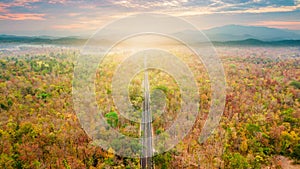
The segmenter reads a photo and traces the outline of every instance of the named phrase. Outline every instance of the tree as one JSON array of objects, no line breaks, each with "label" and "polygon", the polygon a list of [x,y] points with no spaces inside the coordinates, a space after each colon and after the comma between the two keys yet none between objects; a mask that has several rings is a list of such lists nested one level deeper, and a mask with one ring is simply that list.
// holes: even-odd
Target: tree
[{"label": "tree", "polygon": [[118,124],[118,114],[115,112],[110,112],[106,114],[105,117],[107,120],[108,124],[112,127],[116,127]]}]

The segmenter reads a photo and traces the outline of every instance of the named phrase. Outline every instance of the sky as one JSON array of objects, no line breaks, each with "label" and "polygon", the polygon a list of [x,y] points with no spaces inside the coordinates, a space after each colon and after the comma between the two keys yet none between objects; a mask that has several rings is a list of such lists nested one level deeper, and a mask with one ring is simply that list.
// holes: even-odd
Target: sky
[{"label": "sky", "polygon": [[123,0],[119,1],[115,0],[0,0],[0,34],[24,35],[31,36],[47,35],[52,36],[88,36],[93,34],[96,30],[113,21],[123,17],[146,12],[166,14],[183,18],[189,21],[200,29],[204,30],[215,27],[231,24],[243,25],[262,26],[294,30],[300,30],[300,0],[170,0]]}]

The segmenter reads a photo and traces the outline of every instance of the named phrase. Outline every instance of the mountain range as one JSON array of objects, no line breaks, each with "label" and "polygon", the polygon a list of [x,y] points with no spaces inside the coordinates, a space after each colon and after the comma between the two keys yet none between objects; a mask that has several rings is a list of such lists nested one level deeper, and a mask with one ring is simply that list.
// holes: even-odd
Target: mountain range
[{"label": "mountain range", "polygon": [[203,31],[210,39],[212,41],[232,41],[250,39],[255,39],[263,41],[272,41],[291,40],[300,40],[300,31],[295,31],[284,29],[280,29],[264,27],[252,26],[230,25],[225,25],[227,26],[218,27]]},{"label": "mountain range", "polygon": [[[296,46],[300,46],[300,31],[292,30],[271,28],[265,27],[252,26],[232,25],[225,25],[227,26],[218,27],[202,31],[214,44],[219,45],[276,45],[283,46],[281,45]],[[73,45],[82,45],[86,42],[87,38],[81,37],[62,37],[40,36],[24,36],[4,35],[0,35],[0,43],[23,43],[46,44]],[[190,38],[192,42],[197,43],[201,43],[201,40],[197,38],[200,32],[191,30],[182,30],[184,31],[174,33],[174,35],[180,36],[184,36]],[[106,43],[109,39],[101,39],[97,42]]]}]

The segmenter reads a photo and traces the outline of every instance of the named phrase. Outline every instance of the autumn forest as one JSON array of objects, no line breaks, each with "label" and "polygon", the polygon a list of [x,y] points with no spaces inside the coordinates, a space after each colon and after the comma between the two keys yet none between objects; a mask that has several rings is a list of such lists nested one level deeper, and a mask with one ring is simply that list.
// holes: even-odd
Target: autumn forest
[{"label": "autumn forest", "polygon": [[[186,137],[170,150],[161,154],[155,154],[152,160],[156,168],[237,168],[241,169],[254,168],[298,168],[300,161],[300,62],[299,47],[216,47],[223,63],[226,79],[226,100],[224,112],[219,125],[210,137],[203,144],[197,141],[207,116],[211,100],[210,80],[202,64],[191,60],[185,60],[195,75],[200,97],[199,107],[200,111],[191,130]],[[103,168],[140,168],[140,158],[121,157],[113,153],[114,149],[105,150],[93,144],[93,140],[83,130],[74,110],[72,94],[73,76],[75,62],[80,52],[74,48],[46,46],[28,50],[9,51],[0,53],[0,168],[10,169],[35,168],[64,168],[69,169],[86,168],[90,169]],[[111,97],[111,81],[113,73],[122,55],[115,55],[104,60],[102,65],[98,68],[95,80],[97,104],[106,110],[103,115],[111,127],[127,136],[139,137],[139,124],[130,121],[121,116]],[[160,135],[172,124],[180,105],[180,91],[173,78],[164,72],[157,70],[149,70],[150,91],[158,89],[164,93],[166,105],[163,112],[153,112],[153,127],[154,135]],[[143,92],[141,88],[143,75],[138,73],[131,81],[129,88],[130,101],[137,110],[142,110]],[[189,57],[183,54],[182,59]]]}]

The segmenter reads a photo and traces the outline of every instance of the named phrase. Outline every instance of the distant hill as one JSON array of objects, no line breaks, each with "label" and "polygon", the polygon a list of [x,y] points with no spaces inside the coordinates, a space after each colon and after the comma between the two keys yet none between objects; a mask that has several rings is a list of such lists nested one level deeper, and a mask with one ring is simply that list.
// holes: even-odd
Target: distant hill
[{"label": "distant hill", "polygon": [[84,44],[86,40],[75,37],[66,37],[60,38],[43,36],[41,37],[35,37],[23,36],[5,35],[0,35],[0,43],[21,43],[40,44],[51,44],[70,45],[80,45]]},{"label": "distant hill", "polygon": [[212,43],[217,46],[295,46],[300,47],[300,40],[290,40],[272,41],[263,41],[255,39],[245,39],[247,40],[233,41],[229,41],[223,42],[213,41]]},{"label": "distant hill", "polygon": [[251,39],[255,39],[263,41],[272,41],[293,40],[300,40],[300,33],[299,31],[295,31],[284,29],[280,29],[264,27],[254,26],[229,25],[225,25],[227,26],[218,27],[203,31],[209,37],[211,41],[233,41]]}]

